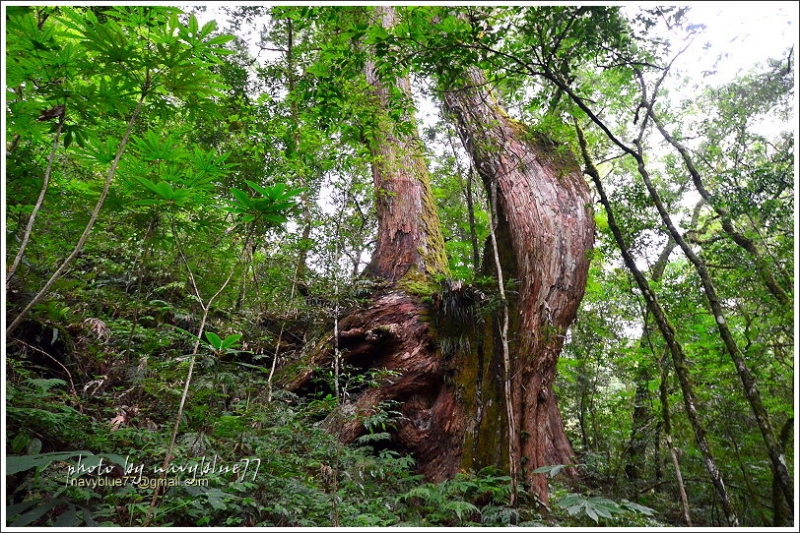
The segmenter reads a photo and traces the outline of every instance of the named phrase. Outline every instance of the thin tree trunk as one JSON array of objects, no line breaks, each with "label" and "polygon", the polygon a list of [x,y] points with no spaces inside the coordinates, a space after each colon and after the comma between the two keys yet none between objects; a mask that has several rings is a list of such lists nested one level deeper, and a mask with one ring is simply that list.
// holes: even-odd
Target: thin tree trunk
[{"label": "thin tree trunk", "polygon": [[473,255],[474,272],[479,272],[481,267],[480,260],[480,255],[478,238],[476,229],[475,210],[473,197],[473,168],[471,165],[466,178],[466,184],[465,195],[468,212],[468,219],[470,234],[470,239]]},{"label": "thin tree trunk", "polygon": [[772,274],[772,268],[757,247],[754,241],[736,230],[733,226],[730,215],[726,209],[718,204],[705,187],[701,176],[694,163],[688,150],[671,135],[667,132],[659,118],[655,114],[650,104],[647,108],[650,117],[663,137],[679,152],[699,194],[717,214],[724,232],[738,245],[745,250],[753,257],[756,268],[769,290],[781,305],[788,306],[792,299],[779,284]]},{"label": "thin tree trunk", "polygon": [[[784,454],[780,449],[772,428],[768,413],[762,401],[755,378],[746,362],[745,356],[739,348],[727,323],[726,316],[712,280],[704,261],[693,251],[674,224],[650,178],[645,162],[641,143],[637,143],[637,159],[638,171],[661,218],[663,223],[694,267],[700,278],[708,302],[715,319],[720,336],[743,384],[744,393],[758,424],[770,459],[773,472],[783,491],[789,508],[793,510],[793,483],[787,467]],[[642,89],[642,104],[648,111],[648,116],[653,117],[653,101],[648,101],[644,81],[640,78]],[[642,129],[646,125],[643,120]],[[654,91],[658,89],[658,84]]]},{"label": "thin tree trunk", "polygon": [[717,493],[722,503],[728,525],[734,527],[738,527],[738,519],[732,505],[709,444],[706,430],[697,411],[697,399],[691,379],[688,362],[681,346],[675,337],[676,333],[663,310],[648,282],[637,266],[633,257],[629,250],[616,220],[610,203],[605,193],[600,176],[589,155],[585,139],[581,130],[576,124],[579,141],[585,164],[585,172],[592,178],[607,214],[609,226],[616,241],[627,267],[633,276],[644,298],[649,310],[653,315],[672,356],[674,367],[680,383],[687,415],[692,426],[696,442],[703,456],[705,464]]},{"label": "thin tree trunk", "polygon": [[473,272],[477,274],[480,270],[480,247],[477,235],[474,207],[473,186],[473,178],[474,166],[468,165],[468,171],[463,172],[460,164],[458,155],[452,137],[451,131],[448,127],[447,134],[447,138],[452,150],[457,172],[460,180],[464,180],[463,191],[466,203],[473,263]]},{"label": "thin tree trunk", "polygon": [[[212,304],[228,285],[232,279],[238,266],[242,261],[249,245],[250,234],[246,238],[242,251],[230,271],[228,276],[217,291],[205,303],[197,284],[195,278],[179,240],[175,240],[177,247],[186,268],[194,292],[203,312],[196,334],[181,398],[169,444],[162,464],[160,480],[165,479],[169,470],[169,466],[173,458],[173,453],[183,414],[192,379],[196,358]],[[152,521],[157,502],[161,493],[161,485],[157,485],[154,491],[143,525],[148,526]],[[175,221],[172,220],[173,234],[177,236],[175,228]]]},{"label": "thin tree trunk", "polygon": [[[564,91],[608,137],[609,139],[637,162],[638,170],[644,181],[666,228],[679,245],[700,276],[704,290],[716,322],[721,337],[743,383],[745,396],[750,404],[765,443],[773,472],[781,486],[790,509],[793,509],[793,486],[785,461],[785,456],[780,451],[769,421],[768,414],[764,408],[753,376],[746,364],[745,358],[738,348],[729,329],[717,295],[705,265],[696,255],[676,229],[652,185],[646,167],[641,143],[648,121],[653,113],[652,109],[658,89],[668,73],[670,68],[666,68],[652,91],[652,99],[648,99],[646,88],[643,78],[639,76],[642,92],[641,104],[647,111],[646,119],[642,121],[638,138],[634,143],[636,148],[631,148],[617,138],[603,122],[566,83],[551,72],[546,73],[546,77]],[[723,498],[723,508],[730,505],[728,499]],[[730,515],[727,507],[725,513]]]},{"label": "thin tree trunk", "polygon": [[[783,492],[776,476],[773,473],[773,488],[772,492],[773,510],[773,526],[780,527],[793,525],[792,512],[783,496]],[[794,425],[794,417],[789,417],[786,421],[781,430],[779,443],[782,451],[785,450],[789,443]]]},{"label": "thin tree trunk", "polygon": [[579,423],[582,448],[584,452],[589,451],[593,451],[593,446],[590,446],[589,435],[586,421],[588,409],[588,403],[586,387],[585,385],[586,381],[581,375],[578,378],[580,384]]},{"label": "thin tree trunk", "polygon": [[668,376],[666,364],[666,353],[662,358],[658,358],[658,362],[660,378],[659,390],[660,400],[662,411],[662,426],[664,431],[665,441],[675,470],[676,480],[679,492],[684,519],[687,526],[693,527],[688,499],[676,448],[673,444],[672,439],[671,417],[670,410],[668,386]]},{"label": "thin tree trunk", "polygon": [[661,452],[661,448],[660,444],[662,427],[663,423],[659,423],[656,428],[654,442],[654,478],[656,484],[660,484],[663,476],[662,469]]},{"label": "thin tree trunk", "polygon": [[689,527],[693,527],[693,523],[692,523],[686,490],[677,454],[677,449],[673,446],[671,434],[665,434],[665,441],[670,453],[676,476],[676,482],[678,487],[681,503],[685,523]]},{"label": "thin tree trunk", "polygon": [[[639,472],[642,466],[644,453],[647,446],[647,439],[641,434],[642,428],[649,422],[648,409],[644,405],[650,396],[647,386],[649,375],[646,367],[642,366],[638,375],[632,426],[629,462],[626,466],[626,473],[633,482],[639,478]],[[650,270],[650,279],[655,282],[660,281],[669,261],[669,257],[677,246],[675,239],[669,238],[664,248]],[[696,227],[697,221],[705,201],[701,200],[694,208],[692,219],[689,225],[690,229]],[[645,328],[647,332],[648,311],[644,316]],[[648,340],[645,336],[642,341]]]},{"label": "thin tree trunk", "polygon": [[[736,464],[741,474],[744,487],[739,489],[740,498],[748,502],[748,513],[751,517],[757,515],[760,524],[768,524],[769,520],[765,514],[763,508],[762,497],[763,489],[755,485],[753,481],[754,477],[748,469],[752,464],[751,456],[743,457],[740,444],[741,434],[741,427],[732,422],[730,418],[726,417],[723,422],[724,424],[724,432],[733,449]],[[773,481],[772,488],[775,489],[774,476]],[[779,495],[785,503],[785,500],[779,492]],[[734,460],[729,462],[734,465]]]},{"label": "thin tree trunk", "polygon": [[508,234],[507,264],[502,267],[518,280],[517,313],[511,384],[515,419],[509,422],[515,431],[504,436],[517,435],[521,458],[524,463],[523,477],[530,490],[544,502],[549,499],[546,474],[534,474],[534,469],[551,464],[570,464],[574,462],[574,454],[566,438],[553,391],[557,358],[562,348],[566,330],[574,318],[585,290],[594,228],[588,188],[574,159],[557,151],[555,146],[545,138],[533,139],[523,126],[509,118],[489,93],[484,76],[479,70],[473,68],[464,73],[465,83],[463,87],[443,89],[445,108],[455,119],[456,128],[487,190],[497,187],[499,203],[497,215],[500,225]]},{"label": "thin tree trunk", "polygon": [[511,507],[516,507],[519,476],[519,468],[521,460],[519,453],[519,444],[516,433],[514,409],[511,375],[512,370],[509,346],[509,303],[506,297],[503,273],[497,241],[496,230],[498,222],[497,213],[497,183],[493,182],[491,188],[491,203],[492,207],[491,234],[492,252],[497,276],[498,290],[502,306],[502,325],[500,331],[500,339],[502,347],[503,363],[503,385],[504,399],[508,424],[508,437],[507,441],[509,462],[509,474],[511,478],[511,491],[509,503]]},{"label": "thin tree trunk", "polygon": [[6,275],[6,283],[8,288],[8,283],[14,275],[24,256],[26,248],[30,238],[35,220],[43,202],[47,191],[57,148],[59,144],[60,136],[65,119],[65,114],[62,113],[60,117],[45,171],[41,190],[33,209],[29,217],[21,243],[14,260]]},{"label": "thin tree trunk", "polygon": [[634,397],[634,407],[632,415],[632,424],[630,440],[628,447],[628,458],[625,468],[626,477],[635,487],[641,478],[648,441],[648,437],[645,433],[645,429],[652,420],[650,407],[648,403],[650,399],[650,393],[648,387],[648,383],[650,379],[650,370],[642,364],[638,371],[636,379],[636,389]]},{"label": "thin tree trunk", "polygon": [[297,101],[294,50],[294,26],[291,18],[287,18],[287,49],[286,53],[287,67],[287,83],[290,96],[290,107],[292,122],[292,134],[290,138],[291,144],[286,151],[288,160],[296,162],[296,168],[300,168],[299,177],[302,184],[305,188],[300,197],[302,213],[302,229],[295,272],[297,278],[295,282],[302,293],[306,291],[305,282],[307,267],[307,259],[310,246],[310,237],[312,226],[311,199],[307,187],[307,168],[305,164],[303,154],[299,154],[300,142],[300,121]]},{"label": "thin tree trunk", "polygon": [[138,102],[128,122],[126,130],[119,144],[114,158],[109,168],[102,192],[90,216],[88,223],[70,255],[65,259],[40,290],[14,319],[5,331],[8,337],[20,324],[24,320],[31,309],[44,298],[52,285],[59,279],[66,269],[78,255],[83,248],[99,215],[101,209],[108,194],[120,160],[125,150],[134,126],[136,122],[148,92],[150,81],[146,80],[146,90],[143,90]]},{"label": "thin tree trunk", "polygon": [[158,210],[156,210],[149,222],[147,230],[143,239],[144,243],[144,248],[140,256],[137,260],[136,274],[137,278],[136,298],[134,304],[134,312],[131,321],[131,328],[128,337],[125,351],[126,355],[130,355],[133,342],[133,338],[138,324],[141,307],[142,293],[144,273],[145,266],[149,255],[153,249],[153,243],[149,240],[158,224],[159,216]]}]

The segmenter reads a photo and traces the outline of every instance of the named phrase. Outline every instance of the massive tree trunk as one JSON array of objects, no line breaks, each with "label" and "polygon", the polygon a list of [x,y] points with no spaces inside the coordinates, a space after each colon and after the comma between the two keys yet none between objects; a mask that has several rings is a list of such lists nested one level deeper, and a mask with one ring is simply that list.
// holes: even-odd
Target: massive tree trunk
[{"label": "massive tree trunk", "polygon": [[[544,140],[533,141],[492,102],[478,80],[473,88],[446,95],[448,107],[459,119],[459,131],[486,185],[497,184],[497,240],[504,277],[519,280],[510,297],[511,391],[514,419],[508,420],[504,377],[506,373],[496,307],[489,305],[491,286],[482,290],[451,281],[442,288],[431,282],[446,270],[441,233],[418,136],[401,132],[389,119],[385,109],[396,102],[370,64],[365,72],[376,96],[378,126],[370,134],[379,227],[376,249],[365,274],[380,281],[369,303],[350,311],[339,324],[337,338],[330,334],[310,355],[303,370],[282,378],[288,390],[301,391],[314,387],[314,369],[332,364],[335,352],[354,368],[393,370],[376,386],[354,392],[325,423],[343,442],[351,442],[366,432],[364,420],[381,408],[381,402],[393,401],[403,417],[397,421],[390,445],[413,454],[419,471],[432,481],[444,481],[462,470],[476,470],[489,465],[523,473],[526,488],[547,502],[547,477],[532,471],[544,465],[574,463],[572,448],[566,437],[553,390],[556,360],[584,291],[593,236],[593,223],[587,186],[575,161]],[[384,26],[393,24],[393,9],[379,7]],[[401,94],[409,95],[408,79],[395,83]],[[509,448],[509,434],[517,435]]]},{"label": "massive tree trunk", "polygon": [[517,278],[518,284],[517,312],[512,349],[511,392],[515,420],[510,422],[516,428],[519,442],[515,443],[523,466],[523,478],[533,492],[547,501],[547,476],[532,472],[543,465],[574,463],[573,453],[565,434],[553,389],[557,359],[562,347],[567,329],[574,319],[585,289],[593,240],[594,226],[589,190],[577,163],[569,152],[561,150],[546,138],[536,136],[506,114],[489,93],[484,76],[478,69],[472,68],[465,73],[465,86],[444,92],[446,110],[453,116],[460,136],[488,190],[497,187],[499,231],[508,246],[502,263],[506,279]]}]

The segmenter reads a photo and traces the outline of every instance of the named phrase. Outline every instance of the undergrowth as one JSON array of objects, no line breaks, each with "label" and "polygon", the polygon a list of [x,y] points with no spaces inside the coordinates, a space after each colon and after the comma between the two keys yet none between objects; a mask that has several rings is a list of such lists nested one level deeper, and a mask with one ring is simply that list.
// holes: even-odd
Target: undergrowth
[{"label": "undergrowth", "polygon": [[[574,494],[560,507],[558,490],[547,514],[533,501],[523,501],[516,509],[509,506],[510,478],[493,468],[461,473],[442,483],[429,483],[416,473],[413,457],[393,449],[391,436],[400,415],[397,404],[382,402],[362,422],[367,432],[352,445],[341,445],[323,426],[326,416],[363,390],[382,382],[383,373],[361,373],[343,364],[340,376],[326,375],[328,380],[339,379],[341,399],[328,393],[336,388],[329,384],[318,393],[302,396],[278,389],[269,394],[269,369],[276,354],[284,368],[301,359],[302,353],[329,325],[315,322],[321,314],[296,302],[291,313],[258,314],[251,308],[212,312],[199,353],[192,353],[198,314],[197,303],[185,297],[186,288],[172,280],[150,280],[149,297],[132,302],[125,283],[104,284],[102,294],[68,280],[59,303],[39,307],[7,346],[6,525],[19,527],[120,526],[372,527],[395,526],[419,527],[581,525],[632,523],[647,517],[632,507],[593,500],[582,506]],[[159,472],[167,453],[191,357],[195,357],[195,370],[167,472]],[[153,507],[154,491],[161,491]]]}]

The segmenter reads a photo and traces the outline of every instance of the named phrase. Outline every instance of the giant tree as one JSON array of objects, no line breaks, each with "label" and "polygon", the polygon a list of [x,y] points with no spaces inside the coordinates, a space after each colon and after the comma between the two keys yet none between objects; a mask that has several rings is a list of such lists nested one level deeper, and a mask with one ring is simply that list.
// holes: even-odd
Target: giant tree
[{"label": "giant tree", "polygon": [[[396,422],[395,445],[412,452],[422,473],[434,481],[452,477],[460,470],[492,465],[504,466],[542,500],[547,501],[547,480],[537,469],[552,464],[570,464],[574,461],[552,389],[558,354],[584,292],[594,229],[588,188],[572,155],[543,135],[533,135],[524,125],[509,118],[492,95],[479,69],[466,69],[440,92],[494,206],[494,246],[487,246],[486,273],[510,282],[504,286],[467,287],[455,280],[433,285],[445,272],[441,236],[416,133],[409,129],[409,87],[403,71],[394,67],[392,44],[409,31],[431,31],[430,20],[419,19],[397,24],[392,8],[378,8],[376,23],[361,30],[368,53],[365,70],[377,117],[365,136],[372,152],[379,226],[376,249],[365,274],[381,281],[368,304],[340,321],[338,339],[331,338],[310,360],[318,365],[332,359],[336,344],[350,364],[363,368],[381,368],[395,371],[389,378],[364,392],[329,418],[329,426],[348,442],[366,431],[364,422],[388,401],[400,401],[402,418]],[[294,376],[288,385],[294,391],[310,385],[313,368]],[[389,114],[399,118],[399,125],[386,119]]]},{"label": "giant tree", "polygon": [[573,462],[571,449],[566,439],[552,388],[558,354],[563,346],[566,330],[574,318],[585,289],[594,227],[588,188],[578,167],[568,152],[559,152],[556,145],[545,137],[532,136],[523,125],[510,119],[490,94],[485,77],[476,68],[465,72],[464,86],[445,91],[445,106],[455,118],[459,134],[494,201],[496,195],[498,231],[509,254],[502,268],[519,281],[517,336],[511,368],[505,379],[511,380],[511,398],[515,419],[508,424],[509,428],[518,428],[519,457],[528,457],[530,467],[526,471],[526,479],[540,496],[547,494],[546,476],[534,473],[534,469],[551,464],[568,464]]},{"label": "giant tree", "polygon": [[[495,72],[496,84],[513,85],[504,79],[523,75],[531,79],[528,85],[533,94],[525,111],[557,125],[553,112],[578,116],[587,116],[621,153],[623,159],[630,157],[636,164],[632,171],[640,176],[648,193],[648,204],[656,207],[661,223],[696,270],[707,298],[706,302],[719,330],[721,343],[730,356],[743,384],[742,388],[761,432],[776,476],[784,490],[788,503],[793,500],[787,466],[777,444],[752,371],[735,336],[734,326],[728,326],[731,313],[723,309],[716,285],[699,250],[689,245],[679,232],[652,179],[653,173],[645,157],[646,133],[651,124],[680,155],[696,189],[704,200],[720,204],[712,207],[721,221],[724,234],[748,253],[769,291],[779,303],[785,304],[790,298],[779,279],[772,276],[764,250],[769,249],[757,229],[747,236],[735,227],[724,204],[705,190],[703,178],[694,166],[693,157],[678,137],[665,129],[654,106],[661,83],[670,71],[671,64],[664,64],[652,38],[637,38],[629,25],[613,9],[579,8],[526,10],[515,13],[476,10],[468,13],[469,27],[459,31],[457,18],[444,19],[442,25],[454,37],[449,42],[460,51],[462,64],[477,63],[485,65]],[[709,462],[708,468],[732,524],[736,522],[716,468]],[[659,9],[642,17],[646,25],[653,23],[649,16],[668,17],[670,13]],[[426,42],[428,50],[442,50],[442,43]],[[698,434],[698,447],[705,448],[702,436]],[[637,80],[642,94],[636,98]],[[673,17],[680,19],[681,9]],[[616,114],[620,120],[608,120]],[[654,75],[654,81],[644,81]],[[543,90],[538,85],[553,88]]]}]

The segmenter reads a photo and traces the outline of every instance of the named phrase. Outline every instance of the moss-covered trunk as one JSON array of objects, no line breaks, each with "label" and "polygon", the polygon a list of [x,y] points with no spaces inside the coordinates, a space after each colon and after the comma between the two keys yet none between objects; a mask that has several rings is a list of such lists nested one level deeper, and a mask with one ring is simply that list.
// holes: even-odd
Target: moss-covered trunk
[{"label": "moss-covered trunk", "polygon": [[[444,273],[447,264],[444,253],[444,244],[439,220],[431,188],[422,144],[416,132],[409,78],[401,77],[388,84],[380,78],[372,61],[368,61],[365,70],[367,81],[372,88],[376,111],[373,129],[366,136],[373,160],[372,164],[373,178],[376,194],[376,209],[378,220],[376,247],[365,273],[369,276],[394,281],[406,278],[423,278],[432,275]],[[395,24],[395,11],[389,6],[376,7],[376,12],[385,28]],[[402,114],[405,124],[400,125],[391,119],[389,111],[391,105],[397,110],[405,105],[407,112]]]},{"label": "moss-covered trunk", "polygon": [[[465,86],[444,91],[446,109],[454,118],[460,136],[488,190],[496,187],[498,199],[498,230],[506,252],[501,262],[505,277],[517,280],[516,314],[512,326],[511,398],[519,442],[514,443],[518,452],[523,480],[532,492],[547,502],[547,480],[545,475],[533,473],[536,468],[552,464],[573,463],[573,452],[566,438],[553,389],[557,361],[568,327],[574,318],[585,290],[594,226],[588,187],[571,153],[559,149],[546,139],[533,135],[520,124],[508,117],[488,92],[485,79],[479,70],[471,69],[465,73]],[[481,446],[491,446],[485,440],[474,448],[478,458],[494,450],[484,450]],[[486,352],[491,361],[497,360],[496,343]],[[495,365],[489,363],[487,378],[496,379]],[[508,434],[486,430],[501,438]]]},{"label": "moss-covered trunk", "polygon": [[[556,360],[584,292],[594,229],[587,187],[574,160],[546,142],[534,142],[480,90],[448,94],[447,105],[459,120],[459,131],[487,187],[496,181],[499,196],[497,237],[501,266],[506,277],[519,285],[509,288],[512,361],[511,375],[514,421],[507,417],[503,354],[497,323],[501,315],[490,285],[481,289],[456,282],[433,284],[437,275],[446,273],[441,232],[418,137],[388,120],[388,108],[398,103],[370,64],[365,71],[376,97],[378,127],[368,136],[372,153],[379,227],[376,248],[365,274],[379,282],[369,302],[349,311],[339,324],[337,340],[331,335],[312,351],[302,371],[284,377],[285,387],[296,392],[312,388],[316,368],[334,366],[334,345],[342,361],[362,372],[377,369],[390,370],[379,382],[346,398],[325,423],[342,441],[351,442],[367,432],[364,422],[389,402],[402,414],[391,433],[393,447],[413,454],[419,471],[432,481],[444,481],[462,470],[476,470],[489,465],[524,473],[525,487],[547,501],[547,476],[532,472],[540,466],[575,462],[553,393]],[[376,9],[386,27],[393,23],[393,9],[386,7]],[[409,95],[408,80],[397,81],[395,94]],[[512,454],[508,445],[509,425],[513,423],[517,437]],[[514,469],[508,468],[511,455],[517,458]]]},{"label": "moss-covered trunk", "polygon": [[[299,390],[311,386],[315,368],[333,365],[334,344],[343,362],[359,371],[384,370],[387,377],[367,388],[344,397],[341,407],[327,419],[327,426],[345,442],[351,442],[366,432],[365,422],[392,402],[392,411],[399,410],[403,416],[392,425],[392,446],[414,454],[420,472],[431,480],[439,481],[452,477],[458,470],[465,415],[454,386],[447,376],[450,371],[441,354],[435,333],[429,326],[433,308],[421,298],[432,295],[435,277],[446,274],[447,264],[439,218],[432,192],[422,144],[416,132],[409,78],[385,79],[380,76],[373,61],[367,61],[365,72],[375,109],[373,125],[364,135],[371,153],[378,225],[375,250],[363,275],[377,281],[369,304],[350,310],[338,325],[338,338],[329,337],[313,352],[306,370],[293,375],[287,385],[290,390]],[[388,5],[374,9],[379,23],[390,28],[395,22],[395,11]],[[404,125],[392,119],[402,114]]]}]

